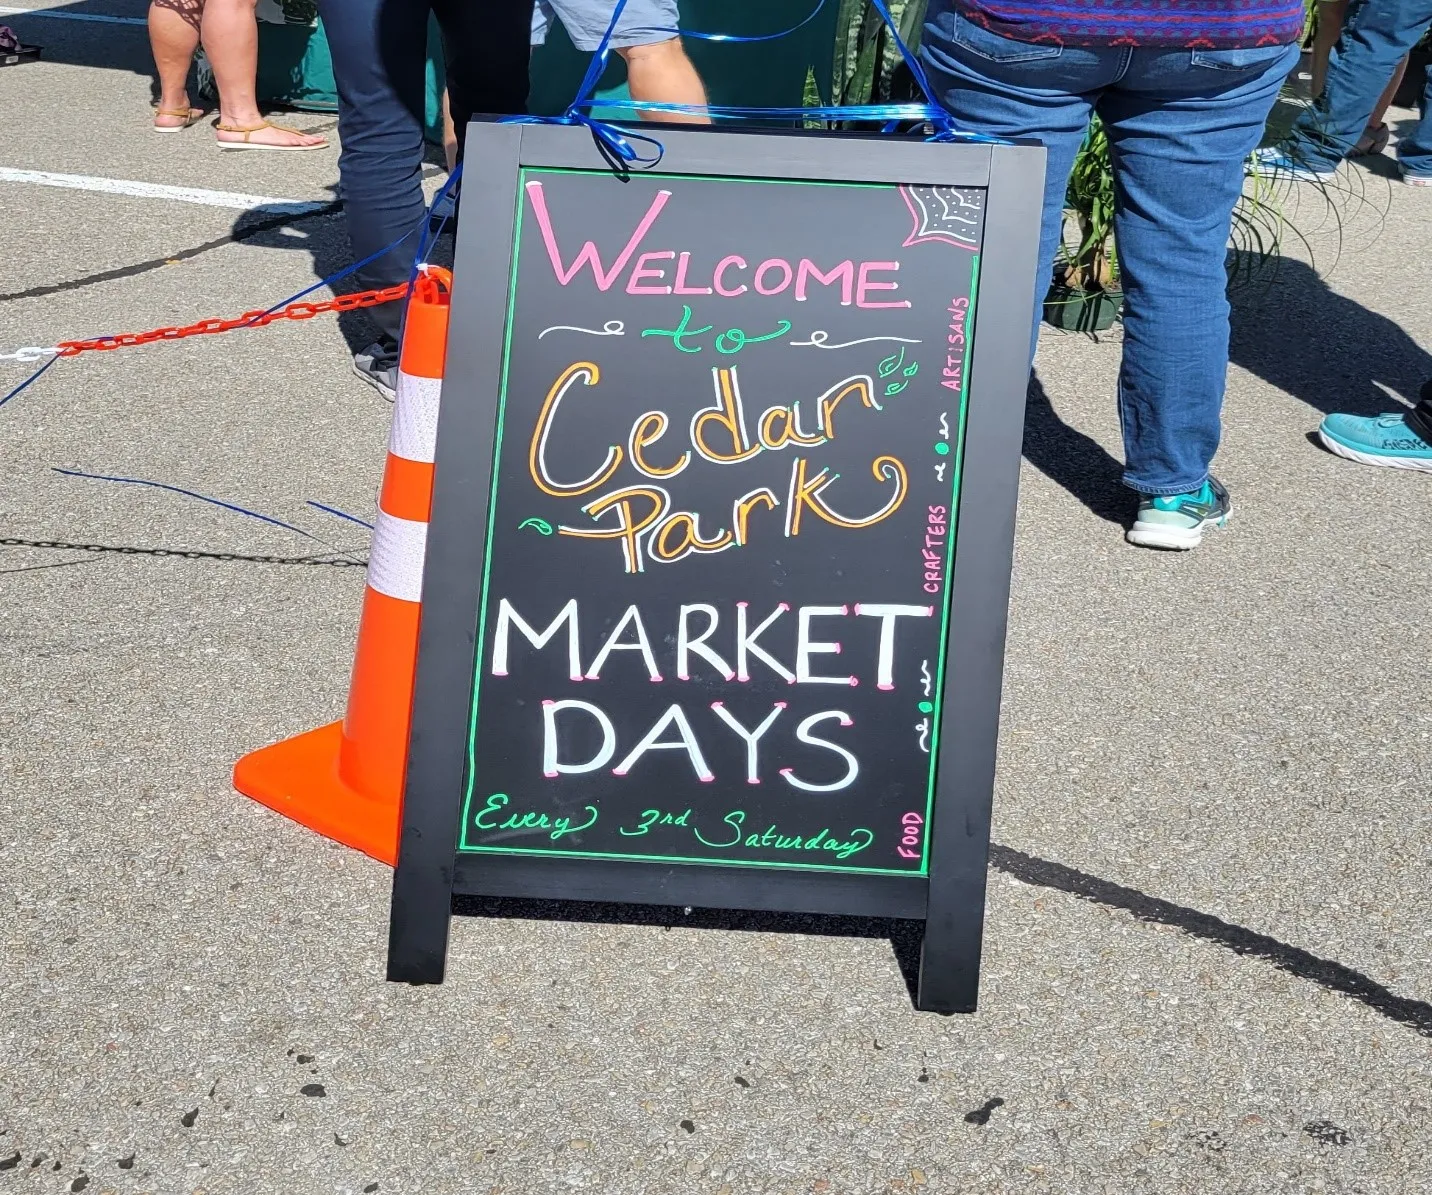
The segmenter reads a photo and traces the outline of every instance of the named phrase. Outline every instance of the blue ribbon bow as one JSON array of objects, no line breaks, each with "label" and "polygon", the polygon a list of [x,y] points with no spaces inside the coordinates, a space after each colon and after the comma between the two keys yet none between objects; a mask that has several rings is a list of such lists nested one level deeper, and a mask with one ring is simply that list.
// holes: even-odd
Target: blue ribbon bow
[{"label": "blue ribbon bow", "polygon": [[[883,131],[894,132],[901,123],[911,122],[929,127],[926,141],[999,143],[1000,139],[958,129],[952,116],[933,99],[929,79],[917,58],[904,41],[884,0],[870,0],[886,27],[924,98],[924,102],[769,108],[733,105],[690,105],[630,100],[600,101],[601,106],[619,107],[630,112],[706,116],[715,119],[782,118],[881,122]],[[592,95],[606,68],[614,34],[627,0],[617,0],[610,20],[575,95],[565,111],[555,116],[513,116],[504,118],[505,123],[577,125],[588,128],[609,163],[620,172],[632,166],[652,167],[659,163],[665,150],[659,139],[594,117],[590,111],[600,104]],[[669,30],[684,37],[716,42],[750,43],[773,40],[789,35],[814,20],[827,0],[818,0],[816,6],[802,21],[780,32],[754,36]]]}]

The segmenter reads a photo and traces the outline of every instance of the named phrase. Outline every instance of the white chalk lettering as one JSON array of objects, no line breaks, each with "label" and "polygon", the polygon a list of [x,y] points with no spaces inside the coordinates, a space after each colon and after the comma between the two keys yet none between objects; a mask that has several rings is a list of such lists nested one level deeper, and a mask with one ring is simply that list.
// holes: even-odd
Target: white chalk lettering
[{"label": "white chalk lettering", "polygon": [[[705,783],[714,780],[714,775],[708,767],[695,736],[679,704],[673,704],[632,750],[613,770],[615,775],[625,776],[648,750],[676,749],[686,751],[697,778]],[[676,741],[660,741],[660,736],[669,725],[674,725],[680,738]]]},{"label": "white chalk lettering", "polygon": [[877,687],[882,690],[893,690],[893,662],[896,619],[900,617],[931,617],[934,613],[934,607],[899,604],[869,603],[856,603],[855,614],[862,617],[877,617],[882,620],[881,625],[877,664]]},{"label": "white chalk lettering", "polygon": [[575,598],[568,601],[554,620],[540,633],[533,629],[515,610],[506,598],[501,598],[494,636],[492,675],[508,676],[509,652],[509,628],[514,627],[539,651],[549,643],[560,628],[566,623],[568,640],[568,675],[572,681],[582,680],[579,650],[578,621],[578,606]]},{"label": "white chalk lettering", "polygon": [[[543,716],[543,775],[550,778],[563,774],[590,772],[605,767],[616,751],[616,736],[614,727],[603,711],[594,705],[578,700],[568,699],[559,701],[544,700],[542,704]],[[559,747],[556,715],[566,710],[579,710],[595,717],[603,736],[602,746],[593,758],[583,763],[563,763],[558,759]]]},{"label": "white chalk lettering", "polygon": [[825,748],[842,757],[846,763],[847,771],[841,779],[828,784],[813,784],[800,779],[791,768],[784,768],[779,772],[787,782],[797,789],[807,792],[832,792],[846,788],[858,777],[859,763],[855,756],[839,745],[811,734],[811,728],[824,721],[837,719],[842,727],[850,727],[854,723],[844,711],[826,711],[809,716],[798,725],[796,732],[797,739],[804,743]]}]

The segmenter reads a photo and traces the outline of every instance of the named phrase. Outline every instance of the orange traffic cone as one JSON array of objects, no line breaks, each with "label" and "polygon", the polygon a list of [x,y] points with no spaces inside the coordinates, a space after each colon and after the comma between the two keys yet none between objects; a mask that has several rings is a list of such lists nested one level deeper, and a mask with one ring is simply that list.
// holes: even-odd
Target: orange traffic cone
[{"label": "orange traffic cone", "polygon": [[437,419],[447,338],[451,274],[441,268],[425,267],[409,301],[400,358],[396,401],[370,556],[346,718],[248,754],[235,765],[232,782],[238,791],[324,835],[390,864],[395,863],[416,661],[425,542],[431,507]]}]

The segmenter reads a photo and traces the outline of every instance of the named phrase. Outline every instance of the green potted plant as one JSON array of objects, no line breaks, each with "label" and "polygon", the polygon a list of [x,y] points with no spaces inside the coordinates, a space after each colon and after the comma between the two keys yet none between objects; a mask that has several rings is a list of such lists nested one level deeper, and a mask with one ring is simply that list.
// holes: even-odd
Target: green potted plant
[{"label": "green potted plant", "polygon": [[1065,233],[1057,256],[1052,283],[1044,304],[1044,320],[1057,328],[1086,332],[1105,331],[1115,322],[1123,304],[1114,231],[1114,186],[1108,138],[1101,121],[1095,116],[1074,164],[1066,193]]},{"label": "green potted plant", "polygon": [[[832,103],[844,105],[901,102],[919,98],[919,92],[885,23],[868,0],[841,0],[836,19],[836,36],[832,84]],[[920,34],[927,7],[927,0],[886,0],[886,6],[900,33],[901,38],[912,51],[918,49]]]}]

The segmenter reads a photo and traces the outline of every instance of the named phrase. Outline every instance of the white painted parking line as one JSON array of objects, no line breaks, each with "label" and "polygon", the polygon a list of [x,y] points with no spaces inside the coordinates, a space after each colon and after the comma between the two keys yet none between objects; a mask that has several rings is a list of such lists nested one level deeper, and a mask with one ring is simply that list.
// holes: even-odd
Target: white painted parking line
[{"label": "white painted parking line", "polygon": [[327,206],[327,201],[307,201],[110,178],[0,167],[0,183],[32,184],[145,198],[176,201],[225,208],[258,211],[275,214],[304,214]]},{"label": "white painted parking line", "polygon": [[137,26],[147,26],[147,20],[143,18],[81,12],[70,12],[63,9],[47,8],[31,8],[0,6],[0,16],[32,16],[90,22]]}]

